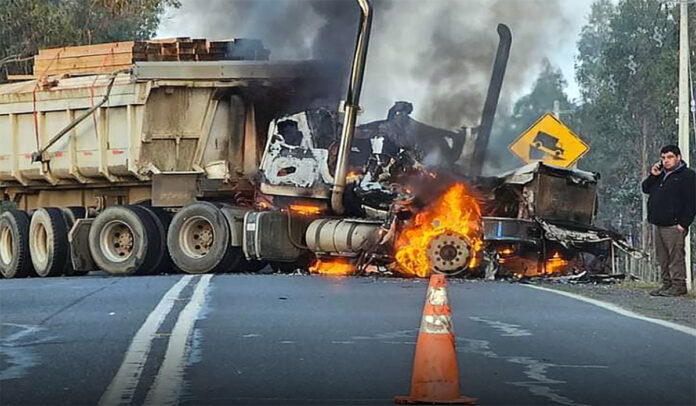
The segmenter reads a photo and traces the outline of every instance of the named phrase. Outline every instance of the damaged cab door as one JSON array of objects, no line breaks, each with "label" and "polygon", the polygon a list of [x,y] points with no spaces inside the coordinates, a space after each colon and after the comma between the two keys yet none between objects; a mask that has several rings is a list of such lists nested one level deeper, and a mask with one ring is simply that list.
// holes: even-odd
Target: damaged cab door
[{"label": "damaged cab door", "polygon": [[306,111],[276,119],[270,124],[266,145],[261,163],[261,191],[266,194],[290,196],[299,196],[326,199],[330,197],[334,176],[338,134],[337,122],[334,114],[327,110],[318,110]]}]

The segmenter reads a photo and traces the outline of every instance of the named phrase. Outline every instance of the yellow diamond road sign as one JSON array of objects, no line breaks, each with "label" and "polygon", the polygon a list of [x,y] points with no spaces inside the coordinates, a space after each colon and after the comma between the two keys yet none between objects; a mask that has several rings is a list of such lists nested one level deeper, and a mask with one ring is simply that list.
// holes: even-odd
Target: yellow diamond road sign
[{"label": "yellow diamond road sign", "polygon": [[527,163],[538,161],[556,166],[567,167],[571,166],[589,151],[589,146],[560,121],[551,114],[546,113],[509,146],[509,149]]}]

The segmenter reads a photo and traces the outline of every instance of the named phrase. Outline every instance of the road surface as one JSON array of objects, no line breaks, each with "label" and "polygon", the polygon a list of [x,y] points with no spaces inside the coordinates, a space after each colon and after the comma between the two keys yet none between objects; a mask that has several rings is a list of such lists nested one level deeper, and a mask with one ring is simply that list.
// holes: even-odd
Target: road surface
[{"label": "road surface", "polygon": [[[394,395],[408,395],[414,348],[428,281],[416,280],[273,275],[157,276],[116,278],[90,275],[78,278],[0,280],[0,405],[149,404],[313,404],[390,404]],[[455,280],[448,283],[459,361],[462,394],[479,398],[479,404],[590,405],[695,405],[696,399],[696,335],[687,328],[683,331],[623,315],[585,302],[519,284]]]}]

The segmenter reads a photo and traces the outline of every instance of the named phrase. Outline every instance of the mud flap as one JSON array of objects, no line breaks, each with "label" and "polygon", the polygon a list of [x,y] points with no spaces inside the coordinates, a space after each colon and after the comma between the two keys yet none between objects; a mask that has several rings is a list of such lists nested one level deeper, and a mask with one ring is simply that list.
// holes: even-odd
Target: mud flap
[{"label": "mud flap", "polygon": [[71,260],[74,271],[79,272],[87,272],[97,270],[97,267],[91,255],[89,247],[89,233],[94,219],[78,219],[68,233],[68,238],[71,256]]}]

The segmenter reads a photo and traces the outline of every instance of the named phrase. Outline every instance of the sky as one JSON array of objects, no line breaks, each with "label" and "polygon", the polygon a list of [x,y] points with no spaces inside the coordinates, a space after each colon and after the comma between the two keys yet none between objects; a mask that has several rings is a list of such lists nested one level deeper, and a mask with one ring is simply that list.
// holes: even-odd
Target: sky
[{"label": "sky", "polygon": [[[414,116],[418,119],[452,128],[462,125],[475,124],[486,88],[481,83],[488,83],[482,77],[488,76],[497,41],[494,31],[495,21],[504,22],[512,27],[513,45],[501,103],[509,107],[513,101],[530,91],[539,72],[541,58],[545,57],[561,70],[568,84],[566,92],[572,100],[580,96],[574,78],[574,62],[579,35],[590,11],[592,0],[430,0],[424,3],[407,3],[415,0],[395,0],[399,6],[386,10],[387,16],[375,15],[362,102],[367,113],[360,122],[381,118],[394,101],[405,99],[414,102]],[[238,3],[233,0],[181,0],[182,8],[167,10],[156,37],[162,38],[188,36],[221,39],[269,34],[253,23],[235,18],[232,14],[241,14],[248,20],[263,14],[294,12],[287,19],[299,19],[295,30],[307,33],[316,32],[321,25],[321,18],[315,21],[297,13],[297,7],[282,8],[283,1],[266,1],[275,7],[244,6],[254,11],[234,9]],[[482,79],[468,84],[465,78],[449,99],[461,99],[464,92],[472,93],[480,105],[468,107],[463,99],[453,110],[469,110],[471,114],[459,114],[456,119],[470,122],[449,122],[425,106],[443,106],[443,93],[449,90],[446,86],[457,86],[456,82],[438,83],[424,79],[434,67],[424,66],[421,60],[433,42],[429,35],[441,31],[440,21],[451,16],[453,40],[459,40],[458,36],[476,36],[482,45],[488,39],[496,40],[484,51],[472,51],[483,60],[478,73],[470,68],[448,73],[454,77],[474,77]],[[288,52],[274,48],[265,41],[274,56],[286,59]],[[412,4],[427,4],[430,9],[419,13],[412,10]],[[298,50],[312,41],[305,36],[305,40],[293,43]],[[422,75],[413,74],[421,68],[427,69]],[[262,15],[260,21],[277,19]],[[301,57],[299,50],[295,56]]]}]

